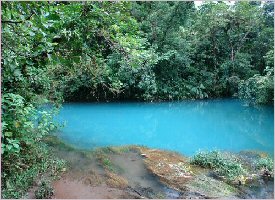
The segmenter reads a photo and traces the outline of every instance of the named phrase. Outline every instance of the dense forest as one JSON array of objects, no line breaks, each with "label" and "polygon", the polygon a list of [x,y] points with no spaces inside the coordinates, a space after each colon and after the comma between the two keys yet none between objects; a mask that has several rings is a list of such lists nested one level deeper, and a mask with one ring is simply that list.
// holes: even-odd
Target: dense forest
[{"label": "dense forest", "polygon": [[2,197],[16,198],[21,197],[31,184],[34,178],[42,171],[62,164],[60,160],[51,157],[42,138],[58,126],[53,121],[54,112],[47,112],[39,108],[46,103],[54,104],[57,108],[65,101],[169,101],[173,100],[236,97],[244,99],[251,104],[273,104],[274,52],[274,11],[273,2],[236,2],[233,6],[223,2],[213,3],[206,3],[196,9],[194,2],[2,2],[2,58],[1,62],[2,68],[1,86],[2,98]]}]

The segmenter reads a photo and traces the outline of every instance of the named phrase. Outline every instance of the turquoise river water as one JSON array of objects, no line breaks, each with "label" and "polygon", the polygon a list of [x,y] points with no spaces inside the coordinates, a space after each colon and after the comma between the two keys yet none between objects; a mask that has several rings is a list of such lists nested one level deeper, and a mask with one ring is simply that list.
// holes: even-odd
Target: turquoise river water
[{"label": "turquoise river water", "polygon": [[132,102],[110,103],[65,103],[58,116],[58,121],[66,123],[65,127],[58,132],[58,136],[66,142],[79,148],[86,149],[90,149],[95,147],[125,145],[144,145],[153,148],[176,151],[186,155],[191,155],[200,150],[226,150],[236,152],[243,150],[258,150],[267,152],[273,156],[274,146],[274,106],[262,106],[254,107],[248,106],[242,101],[235,99],[220,99],[218,100],[204,100],[154,103]]}]

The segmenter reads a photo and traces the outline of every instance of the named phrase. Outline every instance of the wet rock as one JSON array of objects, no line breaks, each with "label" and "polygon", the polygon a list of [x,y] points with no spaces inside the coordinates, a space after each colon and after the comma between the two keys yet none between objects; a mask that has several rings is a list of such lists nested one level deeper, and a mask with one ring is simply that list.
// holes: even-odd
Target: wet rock
[{"label": "wet rock", "polygon": [[166,197],[164,193],[157,193],[154,189],[149,187],[144,187],[138,186],[134,188],[133,187],[129,187],[129,191],[130,190],[136,193],[141,197],[139,198],[154,199],[164,198]]},{"label": "wet rock", "polygon": [[243,185],[239,187],[239,191],[237,196],[238,198],[249,199],[273,199],[274,197],[274,181],[266,181],[262,179],[258,179],[260,180],[253,182],[253,184],[249,185]]},{"label": "wet rock", "polygon": [[213,179],[213,178],[207,176],[202,174],[197,176],[191,181],[186,184],[186,191],[187,191],[191,194],[198,194],[199,197],[203,197],[216,198],[221,198],[232,197],[236,195],[237,193],[237,189],[236,189],[232,186],[222,181]]},{"label": "wet rock", "polygon": [[144,160],[146,166],[150,172],[158,177],[160,181],[172,188],[174,189],[181,190],[181,189],[186,183],[188,181],[193,178],[192,174],[193,174],[192,170],[191,170],[189,165],[185,165],[187,164],[187,159],[177,153],[158,150],[154,149],[150,149],[142,147],[137,147],[141,154],[146,154],[148,158]]}]

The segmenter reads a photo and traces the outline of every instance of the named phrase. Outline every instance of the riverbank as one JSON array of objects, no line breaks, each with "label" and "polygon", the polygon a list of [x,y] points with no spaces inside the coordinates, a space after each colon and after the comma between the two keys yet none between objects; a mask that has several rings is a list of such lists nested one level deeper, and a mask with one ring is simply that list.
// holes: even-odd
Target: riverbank
[{"label": "riverbank", "polygon": [[[272,172],[270,176],[264,176],[264,170],[256,167],[258,159],[266,158],[265,154],[257,152],[242,152],[233,155],[227,152],[221,152],[221,155],[236,159],[236,163],[240,164],[245,170],[246,174],[232,179],[218,175],[217,169],[195,165],[190,158],[181,155],[175,152],[170,152],[138,146],[130,146],[99,148],[93,151],[83,151],[75,149],[57,140],[48,140],[54,154],[58,157],[67,161],[67,166],[65,171],[61,174],[61,178],[52,182],[53,192],[52,198],[61,198],[65,199],[74,198],[142,198],[168,198],[172,199],[183,198],[273,198],[274,192],[274,177]],[[30,197],[33,197],[30,190]]]}]

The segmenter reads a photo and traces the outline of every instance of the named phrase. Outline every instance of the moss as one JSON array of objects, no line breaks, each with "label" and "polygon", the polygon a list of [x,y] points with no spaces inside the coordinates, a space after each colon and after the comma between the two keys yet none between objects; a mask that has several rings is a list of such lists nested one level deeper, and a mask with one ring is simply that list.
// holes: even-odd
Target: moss
[{"label": "moss", "polygon": [[93,150],[93,153],[98,154],[117,154],[126,153],[135,149],[133,148],[136,146],[128,145],[126,146],[115,146],[103,147],[99,147]]},{"label": "moss", "polygon": [[122,173],[124,170],[119,166],[114,164],[108,156],[114,152],[109,151],[109,149],[105,148],[101,149],[98,149],[92,154],[95,155],[98,161],[106,171],[112,172],[115,173]]},{"label": "moss", "polygon": [[115,171],[114,168],[113,164],[110,160],[109,158],[105,157],[101,159],[103,160],[101,162],[104,168],[110,171]]},{"label": "moss", "polygon": [[132,147],[130,146],[121,146],[117,147],[109,147],[109,150],[112,152],[117,154],[126,153],[130,151],[131,151]]},{"label": "moss", "polygon": [[192,191],[196,191],[207,196],[211,198],[228,197],[233,196],[237,193],[237,189],[230,185],[222,181],[216,180],[210,177],[203,175],[199,175],[201,176],[198,176],[187,184],[186,186]]},{"label": "moss", "polygon": [[156,199],[165,199],[165,195],[161,193],[157,193],[155,196]]},{"label": "moss", "polygon": [[66,143],[59,139],[58,137],[54,136],[50,135],[52,136],[48,136],[44,138],[43,139],[43,140],[48,146],[56,148],[61,150],[74,151],[80,151],[74,147],[73,146]]}]

